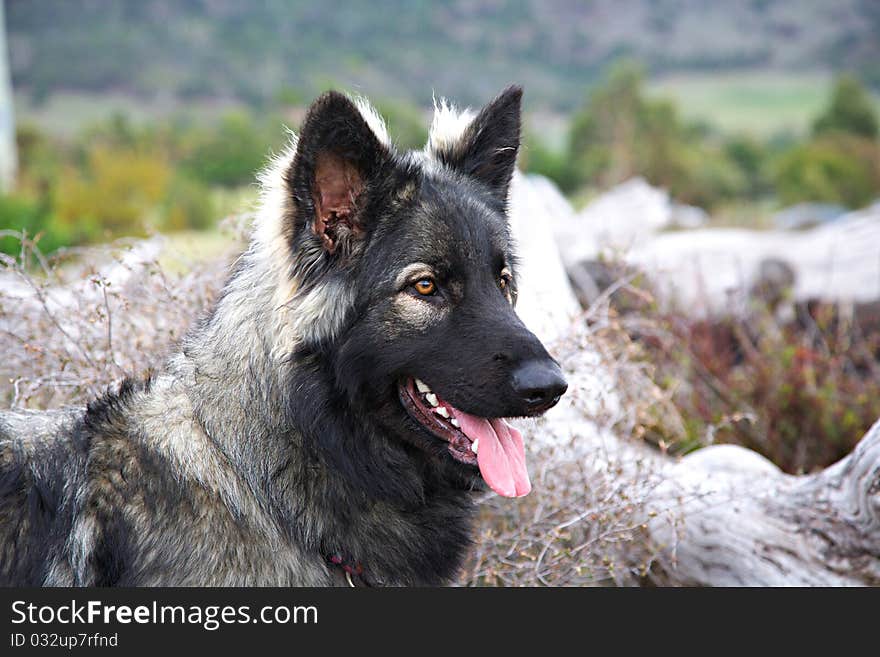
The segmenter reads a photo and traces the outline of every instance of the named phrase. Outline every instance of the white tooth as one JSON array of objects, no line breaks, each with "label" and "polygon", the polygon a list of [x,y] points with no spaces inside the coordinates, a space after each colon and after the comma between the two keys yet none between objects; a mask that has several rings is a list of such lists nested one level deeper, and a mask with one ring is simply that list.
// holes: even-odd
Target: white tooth
[{"label": "white tooth", "polygon": [[448,410],[444,407],[437,407],[439,408],[435,408],[435,412],[445,418],[449,418],[449,414]]},{"label": "white tooth", "polygon": [[415,384],[418,391],[422,393],[430,392],[430,389],[425,383],[418,379],[415,379]]},{"label": "white tooth", "polygon": [[426,394],[426,398],[429,403],[434,407],[438,406],[438,401],[437,396],[433,393],[428,393]]},{"label": "white tooth", "polygon": [[479,439],[475,439],[472,443],[470,447],[471,451],[475,454],[479,453],[478,452],[478,447]]},{"label": "white tooth", "polygon": [[460,424],[458,420],[456,418],[452,418],[450,421],[450,423],[454,426],[458,428],[460,428]]}]

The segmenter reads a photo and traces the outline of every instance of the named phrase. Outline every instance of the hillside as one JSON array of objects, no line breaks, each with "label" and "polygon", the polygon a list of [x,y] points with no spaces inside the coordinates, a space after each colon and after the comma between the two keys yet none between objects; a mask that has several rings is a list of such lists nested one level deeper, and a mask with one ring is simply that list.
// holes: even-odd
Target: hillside
[{"label": "hillside", "polygon": [[795,72],[853,69],[874,85],[880,83],[880,5],[866,0],[757,0],[735,3],[694,0],[499,1],[479,0],[444,4],[386,0],[379,12],[372,3],[280,1],[243,3],[232,0],[122,0],[111,3],[94,0],[6,0],[12,71],[16,91],[39,101],[59,91],[127,94],[146,99],[165,98],[178,102],[205,99],[235,100],[254,105],[274,101],[280,92],[308,97],[333,83],[369,94],[426,103],[434,90],[472,104],[484,100],[488,94],[514,79],[529,88],[532,106],[568,111],[582,100],[586,89],[610,61],[629,55],[646,62],[652,74],[764,70]]}]

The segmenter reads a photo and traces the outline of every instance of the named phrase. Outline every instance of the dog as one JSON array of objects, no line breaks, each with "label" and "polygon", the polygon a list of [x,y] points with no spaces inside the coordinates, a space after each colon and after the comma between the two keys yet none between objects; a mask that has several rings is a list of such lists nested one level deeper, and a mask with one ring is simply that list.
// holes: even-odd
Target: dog
[{"label": "dog", "polygon": [[516,315],[517,265],[507,218],[507,197],[520,143],[522,89],[511,86],[478,112],[457,111],[443,100],[436,108],[428,142],[423,151],[399,152],[389,139],[384,123],[365,100],[327,91],[310,106],[300,131],[261,176],[262,190],[250,245],[238,259],[211,310],[191,328],[164,366],[145,380],[130,379],[80,410],[8,412],[0,416],[0,584],[18,586],[209,586],[442,585],[459,572],[470,543],[475,492],[489,487],[506,498],[526,495],[530,489],[522,435],[502,418],[537,416],[554,405],[567,388],[560,367]]}]

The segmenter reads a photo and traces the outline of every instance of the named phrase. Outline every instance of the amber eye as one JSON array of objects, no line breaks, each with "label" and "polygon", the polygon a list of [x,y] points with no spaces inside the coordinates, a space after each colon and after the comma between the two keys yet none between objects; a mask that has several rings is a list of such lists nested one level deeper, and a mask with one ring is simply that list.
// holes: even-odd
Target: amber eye
[{"label": "amber eye", "polygon": [[502,290],[505,290],[509,285],[512,279],[512,276],[509,270],[506,268],[502,270],[500,277],[499,284]]},{"label": "amber eye", "polygon": [[414,285],[415,290],[420,294],[424,296],[428,296],[433,295],[436,291],[436,285],[433,280],[428,278],[418,280]]}]

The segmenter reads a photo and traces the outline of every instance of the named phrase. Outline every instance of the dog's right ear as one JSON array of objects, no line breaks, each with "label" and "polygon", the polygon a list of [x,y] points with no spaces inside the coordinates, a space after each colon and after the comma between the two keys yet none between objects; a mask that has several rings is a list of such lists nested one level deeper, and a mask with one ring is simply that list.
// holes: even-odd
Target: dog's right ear
[{"label": "dog's right ear", "polygon": [[[437,115],[429,137],[428,151],[431,156],[450,167],[472,177],[487,187],[500,203],[505,204],[520,144],[522,87],[510,86],[466,123],[462,119],[470,118],[467,113],[458,116],[455,122],[466,127],[457,135],[436,135],[434,130],[439,130]],[[448,114],[449,110],[444,107],[444,112]]]},{"label": "dog's right ear", "polygon": [[286,175],[286,179],[295,211],[295,235],[307,229],[318,239],[327,253],[350,253],[365,233],[364,206],[371,182],[391,157],[384,123],[366,103],[357,104],[341,93],[329,91],[318,98],[310,107],[302,126],[294,159]]}]

